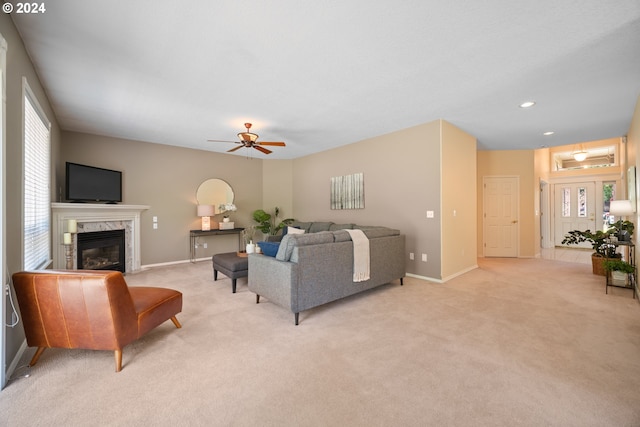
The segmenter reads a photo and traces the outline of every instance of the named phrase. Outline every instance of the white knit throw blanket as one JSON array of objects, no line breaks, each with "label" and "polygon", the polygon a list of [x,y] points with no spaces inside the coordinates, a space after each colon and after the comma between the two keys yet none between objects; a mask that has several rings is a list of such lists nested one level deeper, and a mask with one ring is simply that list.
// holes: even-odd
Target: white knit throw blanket
[{"label": "white knit throw blanket", "polygon": [[353,242],[353,256],[354,260],[353,271],[353,282],[362,282],[370,279],[370,257],[369,240],[361,229],[345,229],[350,235]]}]

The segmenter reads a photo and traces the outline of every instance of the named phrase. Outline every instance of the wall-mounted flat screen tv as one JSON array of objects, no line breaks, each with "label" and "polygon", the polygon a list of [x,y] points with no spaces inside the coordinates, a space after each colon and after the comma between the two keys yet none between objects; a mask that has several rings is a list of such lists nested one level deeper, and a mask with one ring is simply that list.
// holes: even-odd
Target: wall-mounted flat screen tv
[{"label": "wall-mounted flat screen tv", "polygon": [[85,165],[68,162],[66,162],[66,197],[68,201],[75,202],[85,202],[116,203],[122,201],[122,172]]}]

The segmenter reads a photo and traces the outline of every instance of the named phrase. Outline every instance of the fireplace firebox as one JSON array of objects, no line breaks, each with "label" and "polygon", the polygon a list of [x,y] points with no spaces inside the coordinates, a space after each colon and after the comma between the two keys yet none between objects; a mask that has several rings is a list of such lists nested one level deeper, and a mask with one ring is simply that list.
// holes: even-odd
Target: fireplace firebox
[{"label": "fireplace firebox", "polygon": [[115,270],[125,273],[125,230],[110,230],[106,231],[102,231],[81,233],[77,234],[77,269],[102,270]]}]

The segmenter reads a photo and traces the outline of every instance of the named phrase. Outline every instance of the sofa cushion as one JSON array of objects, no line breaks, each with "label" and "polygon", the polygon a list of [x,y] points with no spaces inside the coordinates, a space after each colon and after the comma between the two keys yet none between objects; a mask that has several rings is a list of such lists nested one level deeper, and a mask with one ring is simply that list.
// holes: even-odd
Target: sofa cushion
[{"label": "sofa cushion", "polygon": [[338,230],[333,232],[334,238],[334,242],[342,242],[351,241],[351,238],[348,232],[344,230]]},{"label": "sofa cushion", "polygon": [[[385,227],[367,227],[362,230],[367,238],[372,239],[382,237],[392,236],[399,235],[401,231]],[[340,242],[351,241],[351,236],[347,231],[343,230],[338,230],[333,232],[334,238],[334,242]]]},{"label": "sofa cushion", "polygon": [[283,261],[290,261],[294,246],[302,246],[328,243],[332,243],[334,239],[332,232],[325,232],[298,234],[288,234],[284,236],[280,244],[280,246],[276,255],[276,259]]},{"label": "sofa cushion", "polygon": [[335,224],[331,224],[329,228],[329,231],[333,231],[347,229],[352,229],[354,228],[354,224],[350,223],[346,224],[337,224],[333,223]]},{"label": "sofa cushion", "polygon": [[273,242],[261,241],[256,243],[258,244],[258,245],[262,251],[263,254],[267,256],[275,257],[278,251],[280,244],[280,242]]},{"label": "sofa cushion", "polygon": [[367,228],[361,229],[364,233],[369,239],[383,237],[400,235],[400,230],[384,227],[373,227],[371,228]]},{"label": "sofa cushion", "polygon": [[309,230],[307,231],[310,233],[315,233],[323,231],[329,231],[330,227],[333,223],[334,222],[312,222]]}]

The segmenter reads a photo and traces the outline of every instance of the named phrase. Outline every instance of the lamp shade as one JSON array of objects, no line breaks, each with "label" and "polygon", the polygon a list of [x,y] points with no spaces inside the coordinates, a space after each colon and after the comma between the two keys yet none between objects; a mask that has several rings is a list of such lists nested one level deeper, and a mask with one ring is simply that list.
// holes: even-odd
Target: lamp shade
[{"label": "lamp shade", "polygon": [[634,210],[630,200],[612,200],[610,203],[610,214],[616,216],[627,216],[633,214]]},{"label": "lamp shade", "polygon": [[202,217],[207,217],[214,216],[215,214],[215,207],[212,205],[197,205],[197,216]]}]

